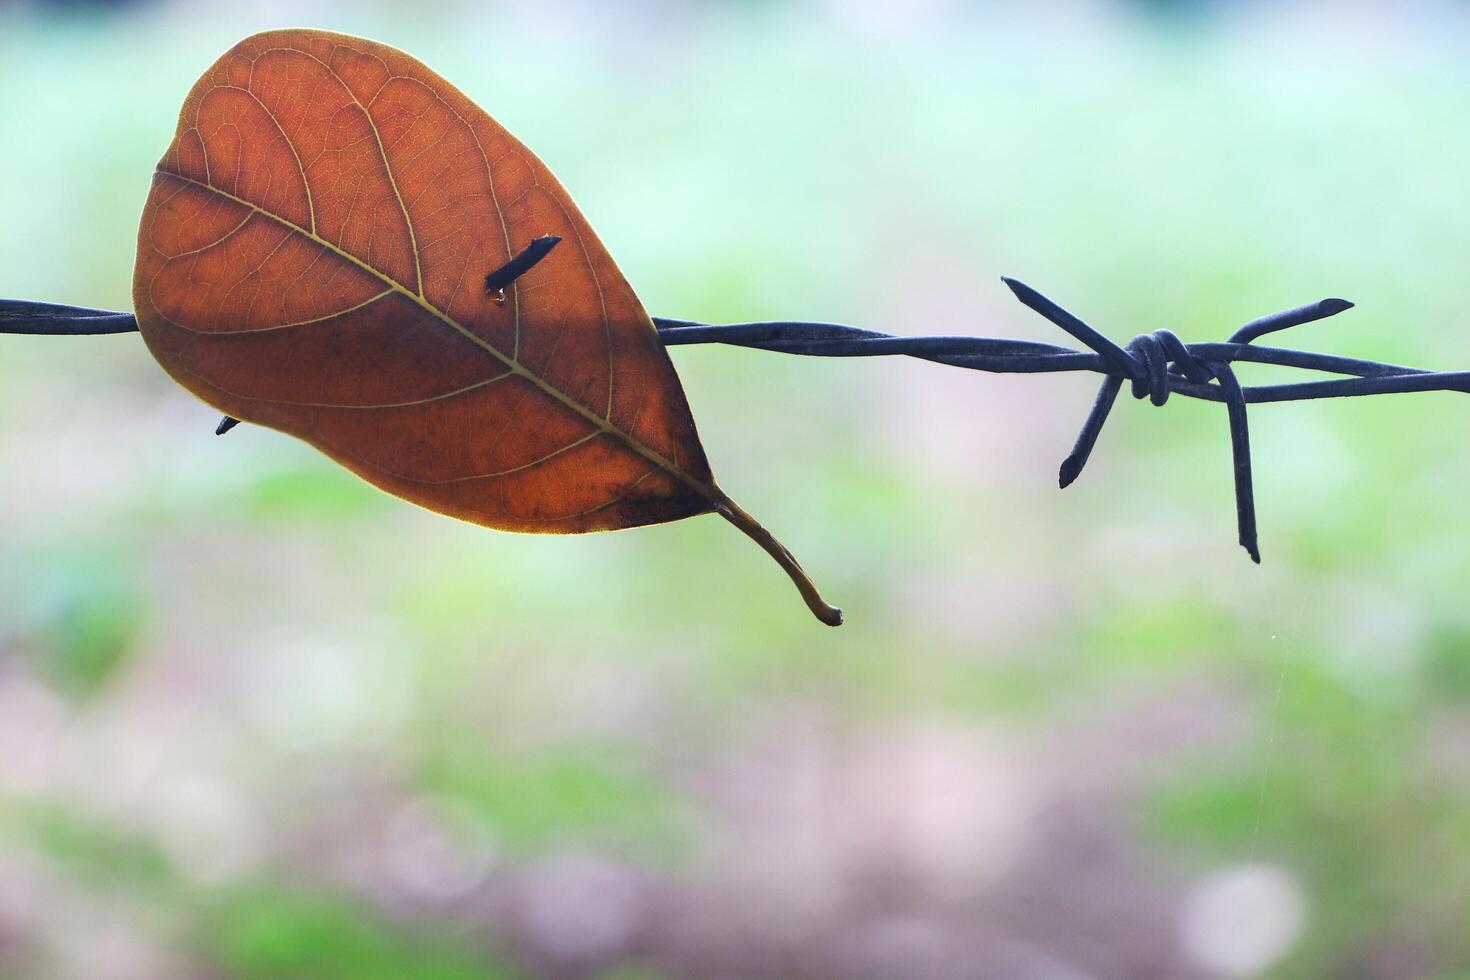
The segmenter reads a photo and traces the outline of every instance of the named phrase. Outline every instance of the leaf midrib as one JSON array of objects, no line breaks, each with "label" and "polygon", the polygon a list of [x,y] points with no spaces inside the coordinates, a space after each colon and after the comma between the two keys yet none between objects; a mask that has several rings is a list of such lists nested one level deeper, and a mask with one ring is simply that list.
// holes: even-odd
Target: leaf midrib
[{"label": "leaf midrib", "polygon": [[663,455],[588,408],[526,367],[515,357],[506,355],[423,296],[408,289],[395,279],[344,249],[290,220],[210,183],[164,170],[157,170],[155,175],[181,181],[218,195],[249,209],[326,249],[378,279],[392,291],[403,296],[502,363],[511,373],[523,378],[559,403],[577,414],[606,434],[618,439],[639,455],[676,478],[699,494],[714,508],[719,508],[725,497],[713,484],[698,480]]}]

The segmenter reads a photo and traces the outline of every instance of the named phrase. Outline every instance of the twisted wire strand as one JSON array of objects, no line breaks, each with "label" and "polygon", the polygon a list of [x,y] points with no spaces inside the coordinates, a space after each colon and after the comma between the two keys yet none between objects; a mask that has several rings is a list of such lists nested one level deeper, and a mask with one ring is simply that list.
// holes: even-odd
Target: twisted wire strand
[{"label": "twisted wire strand", "polygon": [[[1262,336],[1340,314],[1354,305],[1346,300],[1331,298],[1258,318],[1237,329],[1226,342],[1186,343],[1166,329],[1138,335],[1122,347],[1028,285],[1008,277],[1003,280],[1022,303],[1066,332],[1088,349],[1082,350],[1035,341],[958,336],[902,337],[842,324],[800,321],[772,321],[715,325],[696,321],[654,317],[653,322],[665,346],[717,343],[795,355],[831,357],[907,356],[952,366],[993,373],[1093,372],[1105,376],[1071,452],[1060,465],[1059,485],[1066,488],[1080,475],[1125,382],[1134,397],[1162,407],[1172,394],[1225,404],[1230,425],[1239,541],[1254,561],[1260,562],[1253,489],[1247,413],[1249,404],[1426,391],[1470,391],[1470,372],[1437,372],[1387,363],[1255,344]],[[133,314],[64,305],[0,299],[0,333],[43,335],[94,335],[137,331]],[[1238,362],[1259,363],[1343,376],[1338,378],[1254,386],[1241,386],[1232,366]],[[215,432],[227,433],[238,421],[226,415]]]}]

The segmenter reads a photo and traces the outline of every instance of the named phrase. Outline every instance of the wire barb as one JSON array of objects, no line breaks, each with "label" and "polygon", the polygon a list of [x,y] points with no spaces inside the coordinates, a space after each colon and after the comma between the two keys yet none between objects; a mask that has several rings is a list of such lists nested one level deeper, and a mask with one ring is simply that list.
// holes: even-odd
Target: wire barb
[{"label": "wire barb", "polygon": [[560,236],[546,235],[532,240],[528,246],[502,266],[487,275],[485,281],[485,289],[487,293],[496,294],[499,302],[504,300],[504,290],[541,261],[561,240]]},{"label": "wire barb", "polygon": [[[902,338],[863,328],[822,322],[776,321],[714,325],[688,320],[652,318],[664,346],[717,343],[804,356],[852,357],[901,355],[990,373],[1043,373],[1092,371],[1105,377],[1072,450],[1059,469],[1059,485],[1065,488],[1080,476],[1125,381],[1134,397],[1162,407],[1173,394],[1225,404],[1230,428],[1239,541],[1254,561],[1260,562],[1247,417],[1248,404],[1425,391],[1470,392],[1470,372],[1437,372],[1367,360],[1254,344],[1262,336],[1336,315],[1354,307],[1349,301],[1333,298],[1257,318],[1237,329],[1226,343],[1185,343],[1167,329],[1138,335],[1122,347],[1024,282],[1002,279],[1019,301],[1061,328],[1088,349],[1080,350],[1036,341],[948,336]],[[134,316],[126,313],[15,300],[0,300],[0,333],[67,335],[118,333],[138,330]],[[1341,375],[1337,379],[1242,387],[1232,366],[1243,361]],[[487,292],[498,293],[535,265],[560,241],[544,235],[486,278]],[[221,435],[240,423],[226,415],[215,430]]]},{"label": "wire barb", "polygon": [[[1089,457],[1124,380],[1131,380],[1134,398],[1148,398],[1155,407],[1164,405],[1172,391],[1171,378],[1176,377],[1196,385],[1208,385],[1213,380],[1226,405],[1230,425],[1239,541],[1255,563],[1260,562],[1251,465],[1245,395],[1227,361],[1203,362],[1171,331],[1163,330],[1137,336],[1121,349],[1089,325],[1027,285],[1007,277],[1003,281],[1022,302],[1094,349],[1112,371],[1106,376],[1071,453],[1064,459],[1059,472],[1059,486],[1065,488],[1077,479]],[[1232,336],[1233,342],[1244,343],[1266,333],[1329,316],[1352,306],[1341,300],[1327,300],[1251,321]]]}]

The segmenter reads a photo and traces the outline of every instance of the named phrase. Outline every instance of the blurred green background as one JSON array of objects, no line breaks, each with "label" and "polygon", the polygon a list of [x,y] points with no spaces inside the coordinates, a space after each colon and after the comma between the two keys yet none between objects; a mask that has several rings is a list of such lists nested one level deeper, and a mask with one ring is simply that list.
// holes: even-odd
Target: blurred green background
[{"label": "blurred green background", "polygon": [[[249,426],[216,440],[216,414],[170,383],[135,337],[0,339],[0,975],[31,978],[1123,978],[1470,977],[1470,584],[1469,403],[1449,393],[1261,406],[1251,412],[1264,564],[1255,568],[1235,543],[1227,426],[1220,407],[1176,398],[1161,412],[1125,397],[1079,484],[1058,494],[1054,477],[1096,389],[1093,376],[994,377],[897,359],[823,361],[723,348],[679,348],[673,355],[721,483],[797,553],[849,624],[820,628],[767,557],[714,516],[623,534],[548,539],[492,533],[398,503],[288,437]],[[250,31],[309,24],[402,46],[454,81],[540,154],[571,190],[652,313],[717,321],[803,316],[916,333],[1065,339],[1010,299],[998,276],[1027,279],[1117,339],[1168,325],[1188,340],[1219,340],[1253,316],[1337,294],[1358,302],[1355,312],[1292,332],[1301,347],[1445,369],[1468,368],[1470,8],[1436,3],[800,2],[440,3],[0,6],[0,295],[127,309],[136,219],[186,90],[215,57]]]}]

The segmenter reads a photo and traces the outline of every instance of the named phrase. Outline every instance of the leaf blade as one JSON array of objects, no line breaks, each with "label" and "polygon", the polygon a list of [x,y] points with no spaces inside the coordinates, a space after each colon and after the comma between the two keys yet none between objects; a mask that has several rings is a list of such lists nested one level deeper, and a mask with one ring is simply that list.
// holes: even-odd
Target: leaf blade
[{"label": "leaf blade", "polygon": [[[635,527],[716,511],[763,547],[789,575],[818,619],[838,626],[842,613],[824,602],[793,556],[715,484],[679,380],[649,316],[593,231],[547,167],[460,91],[404,52],[371,41],[320,31],[288,29],[247,37],[207,70],[185,100],[174,141],[158,166],[140,225],[133,291],[139,329],[152,354],[176,381],[230,418],[262,424],[301,438],[376,486],[428,509],[506,531],[569,533]],[[489,273],[550,238],[566,241],[502,291]]]},{"label": "leaf blade", "polygon": [[[144,219],[135,299],[149,346],[175,378],[225,413],[299,435],[380,487],[433,509],[511,531],[583,531],[671,520],[710,510],[718,498],[683,393],[647,315],[587,224],[543,165],[454,88],[405,54],[370,42],[317,32],[292,31],[258,35],[239,44],[203,77],[184,105],[177,138],[161,165]],[[477,407],[483,421],[534,411],[536,425],[501,424],[493,437],[470,431],[460,408],[407,423],[399,436],[332,417],[476,393],[507,372],[532,390]],[[513,257],[517,241],[564,233],[574,247],[559,269],[553,252],[538,297],[512,283],[504,307],[465,284]],[[410,364],[411,397],[383,399],[381,388],[406,382],[366,363],[342,370],[343,334],[368,334],[378,364]],[[261,347],[261,333],[316,328],[325,336]],[[428,476],[444,459],[467,455],[480,461],[479,471]],[[281,385],[333,389],[333,398],[284,398]],[[469,494],[442,488],[503,478],[517,485]],[[323,288],[297,298],[280,291],[313,275]],[[335,363],[338,373],[324,380],[289,365]],[[581,430],[568,439],[567,424],[545,426],[542,416],[559,409]],[[554,463],[556,479],[529,478],[530,470]],[[478,188],[473,182],[471,148],[486,173]],[[487,137],[506,166],[497,180]],[[374,214],[370,229],[353,219],[354,208]],[[377,388],[379,401],[343,396]],[[458,339],[430,338],[425,327],[446,330]],[[357,169],[344,188],[344,153]],[[325,116],[340,132],[320,134]],[[499,194],[508,186],[515,196],[503,206]],[[289,302],[306,315],[283,316]],[[473,347],[485,356],[473,372]],[[626,396],[616,379],[631,376]],[[265,365],[243,369],[253,355]]]}]

